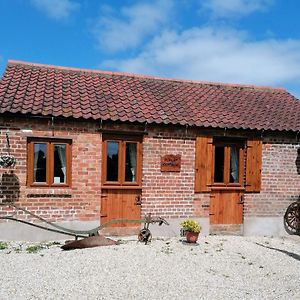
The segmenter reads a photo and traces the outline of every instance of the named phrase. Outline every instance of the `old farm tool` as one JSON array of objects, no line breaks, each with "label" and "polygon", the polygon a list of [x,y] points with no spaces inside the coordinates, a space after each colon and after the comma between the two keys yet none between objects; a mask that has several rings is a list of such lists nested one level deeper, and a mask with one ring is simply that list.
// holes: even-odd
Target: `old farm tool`
[{"label": "old farm tool", "polygon": [[[25,224],[41,229],[57,233],[73,236],[74,236],[76,240],[79,237],[85,238],[83,237],[99,235],[98,234],[98,228],[96,228],[89,230],[74,230],[63,227],[48,221],[41,217],[21,207],[19,207],[11,203],[0,203],[1,206],[8,206],[14,209],[14,213],[12,215],[0,217],[0,219],[10,220]],[[41,223],[34,223],[26,220],[20,219],[16,216],[16,215],[18,211],[20,211],[31,216],[32,217],[40,221],[46,225],[41,225]]]},{"label": "old farm tool", "polygon": [[164,219],[160,217],[154,218],[151,217],[151,213],[150,213],[146,215],[145,216],[144,228],[140,230],[139,234],[138,235],[138,240],[141,242],[145,242],[145,244],[146,244],[151,241],[152,237],[152,235],[149,229],[149,225],[157,222],[160,227],[162,224],[169,225],[169,223]]},{"label": "old farm tool", "polygon": [[298,201],[296,201],[290,204],[287,209],[284,216],[284,223],[286,231],[290,234],[293,234],[300,235],[300,195]]},{"label": "old farm tool", "polygon": [[[88,230],[73,230],[53,223],[48,221],[41,217],[31,212],[26,209],[19,207],[14,204],[8,203],[0,203],[0,205],[4,206],[8,206],[14,209],[13,215],[0,217],[0,220],[3,219],[15,221],[45,230],[53,232],[67,235],[74,236],[76,241],[79,237],[84,238],[96,236],[99,236],[99,231],[104,228],[112,224],[121,223],[144,223],[144,227],[140,231],[138,237],[139,241],[147,243],[151,240],[152,236],[148,226],[151,224],[157,223],[160,225],[164,224],[169,225],[169,223],[164,219],[160,217],[154,218],[151,215],[151,213],[147,214],[144,219],[118,219],[112,220],[95,228]],[[40,221],[46,225],[41,225],[41,223],[35,223],[27,221],[28,220],[19,219],[16,215],[18,211],[20,211]],[[90,239],[93,245],[95,244],[95,239]]]},{"label": "old farm tool", "polygon": [[[158,223],[158,225],[164,224],[169,225],[169,223],[164,219],[160,217],[152,218],[150,213],[145,216],[145,219],[137,220],[128,219],[112,220],[96,228],[100,230],[103,228],[115,223],[122,222],[139,222],[144,223],[144,227],[140,231],[138,235],[138,240],[146,244],[151,241],[152,235],[149,229],[150,224]],[[99,235],[97,236],[91,236],[78,240],[66,242],[66,244],[61,247],[63,250],[67,250],[87,248],[102,246],[116,245],[120,243],[119,242]]]},{"label": "old farm tool", "polygon": [[68,250],[79,249],[96,247],[101,246],[119,245],[119,242],[105,237],[101,235],[97,235],[99,236],[91,236],[78,240],[66,241],[65,245],[64,245],[60,247],[64,250]]}]

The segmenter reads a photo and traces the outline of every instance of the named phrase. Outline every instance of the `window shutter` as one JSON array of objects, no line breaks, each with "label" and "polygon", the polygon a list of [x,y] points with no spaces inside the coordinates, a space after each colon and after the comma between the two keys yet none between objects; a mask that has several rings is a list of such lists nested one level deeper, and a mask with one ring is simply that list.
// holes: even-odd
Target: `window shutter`
[{"label": "window shutter", "polygon": [[246,191],[249,192],[259,192],[261,189],[261,179],[262,157],[262,141],[258,140],[248,140],[247,143],[247,149],[246,170]]},{"label": "window shutter", "polygon": [[212,164],[213,166],[212,159],[212,137],[197,137],[196,140],[195,166],[195,192],[208,192],[211,190]]}]

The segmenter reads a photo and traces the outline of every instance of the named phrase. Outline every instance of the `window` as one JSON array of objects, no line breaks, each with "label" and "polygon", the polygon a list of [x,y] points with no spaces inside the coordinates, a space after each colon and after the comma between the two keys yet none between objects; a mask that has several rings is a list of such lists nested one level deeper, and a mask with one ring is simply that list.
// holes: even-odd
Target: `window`
[{"label": "window", "polygon": [[261,186],[262,149],[262,140],[255,138],[250,138],[246,141],[235,139],[230,140],[226,139],[214,138],[210,136],[200,136],[196,138],[195,165],[195,192],[210,192],[214,187],[219,189],[244,188],[246,192],[260,192]]},{"label": "window", "polygon": [[108,136],[103,136],[103,167],[102,171],[103,177],[103,184],[108,185],[141,185],[141,140],[138,138],[124,138]]},{"label": "window", "polygon": [[71,142],[64,140],[33,139],[28,140],[28,184],[31,186],[69,186],[71,179]]},{"label": "window", "polygon": [[234,185],[243,185],[244,169],[244,143],[237,141],[229,142],[217,140],[213,142],[213,166],[212,183],[218,185],[218,184],[227,186]]}]

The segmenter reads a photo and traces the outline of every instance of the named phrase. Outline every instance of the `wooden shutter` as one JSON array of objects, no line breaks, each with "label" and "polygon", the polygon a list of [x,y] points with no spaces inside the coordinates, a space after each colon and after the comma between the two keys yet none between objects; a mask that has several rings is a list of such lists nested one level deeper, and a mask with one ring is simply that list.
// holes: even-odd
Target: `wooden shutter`
[{"label": "wooden shutter", "polygon": [[249,192],[259,192],[261,188],[261,179],[262,157],[262,141],[252,139],[254,140],[248,140],[247,143],[247,149],[246,170],[246,191]]},{"label": "wooden shutter", "polygon": [[212,137],[197,137],[196,141],[195,162],[195,192],[209,192],[211,189],[212,165],[213,167],[212,158]]}]

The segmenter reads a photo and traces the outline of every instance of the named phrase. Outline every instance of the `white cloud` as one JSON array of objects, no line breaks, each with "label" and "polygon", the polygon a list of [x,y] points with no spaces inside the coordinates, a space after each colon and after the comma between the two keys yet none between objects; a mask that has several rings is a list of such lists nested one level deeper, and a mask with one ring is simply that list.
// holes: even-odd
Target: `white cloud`
[{"label": "white cloud", "polygon": [[132,58],[106,61],[100,66],[104,68],[114,69],[120,71],[197,80],[255,84],[262,85],[282,85],[286,83],[296,82],[300,80],[300,40],[283,40],[269,39],[258,41],[254,41],[244,32],[231,29],[216,29],[209,27],[203,28],[194,28],[178,33],[171,31],[166,31],[156,38],[145,48],[139,54]]},{"label": "white cloud", "polygon": [[257,11],[264,11],[272,4],[274,0],[200,0],[200,4],[202,8],[210,11],[215,18],[239,17],[245,16]]},{"label": "white cloud", "polygon": [[69,0],[31,0],[32,4],[38,9],[41,11],[45,12],[49,17],[56,19],[67,19],[72,13],[78,9],[79,9],[80,5],[77,3],[73,1]]},{"label": "white cloud", "polygon": [[103,14],[96,23],[93,29],[93,32],[96,38],[99,47],[111,51],[119,51],[126,50],[130,48],[136,47],[145,40],[145,38],[152,36],[164,25],[168,23],[170,14],[172,9],[172,1],[168,0],[157,0],[150,3],[143,3],[139,2],[129,7],[124,7],[122,8],[118,17],[112,15],[118,13],[114,11],[109,7],[105,7]]}]

